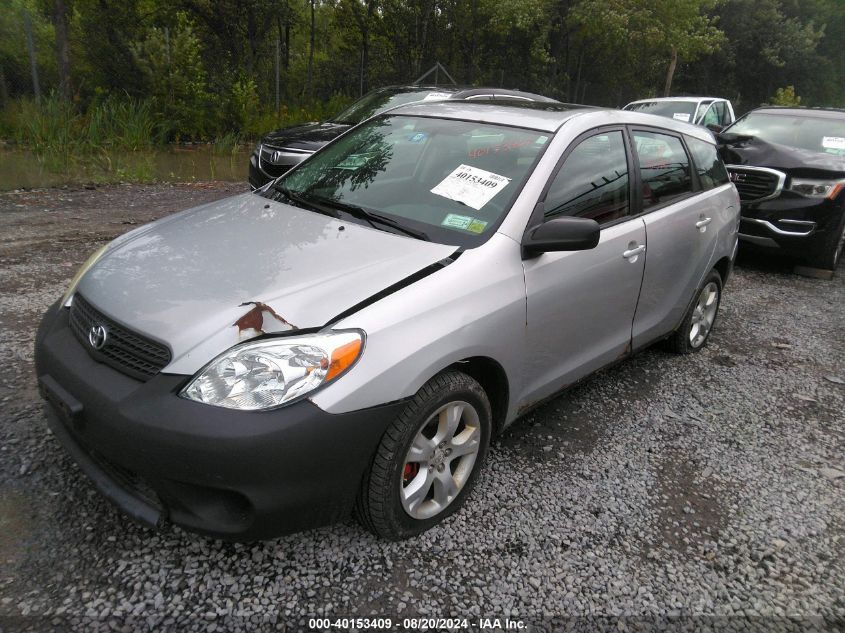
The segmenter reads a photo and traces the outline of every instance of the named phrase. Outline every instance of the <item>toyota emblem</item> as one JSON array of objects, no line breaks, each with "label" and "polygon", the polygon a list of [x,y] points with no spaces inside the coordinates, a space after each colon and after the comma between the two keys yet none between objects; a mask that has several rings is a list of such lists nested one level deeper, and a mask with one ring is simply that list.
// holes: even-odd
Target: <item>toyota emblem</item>
[{"label": "toyota emblem", "polygon": [[105,346],[108,336],[108,331],[104,325],[94,325],[90,328],[88,337],[90,345],[95,349],[100,350]]}]

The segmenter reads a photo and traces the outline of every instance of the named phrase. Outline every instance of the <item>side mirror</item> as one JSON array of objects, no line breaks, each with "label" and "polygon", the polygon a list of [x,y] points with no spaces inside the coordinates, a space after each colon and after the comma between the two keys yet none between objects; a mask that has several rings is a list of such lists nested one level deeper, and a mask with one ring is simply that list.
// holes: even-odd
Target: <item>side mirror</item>
[{"label": "side mirror", "polygon": [[527,231],[522,241],[523,253],[528,256],[534,256],[546,252],[589,250],[597,246],[600,236],[600,226],[594,219],[575,217],[558,217],[545,222]]}]

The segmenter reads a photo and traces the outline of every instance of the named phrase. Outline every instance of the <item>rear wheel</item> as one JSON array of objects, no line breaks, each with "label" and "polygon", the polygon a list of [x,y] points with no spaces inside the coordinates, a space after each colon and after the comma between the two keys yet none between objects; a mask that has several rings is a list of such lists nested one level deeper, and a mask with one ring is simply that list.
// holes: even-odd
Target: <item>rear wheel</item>
[{"label": "rear wheel", "polygon": [[458,509],[473,485],[488,450],[492,426],[490,404],[484,391],[474,379],[460,372],[451,371],[439,375],[424,385],[383,437],[370,470],[363,483],[356,506],[356,514],[363,525],[379,536],[392,539],[406,538],[421,533],[440,522]]},{"label": "rear wheel", "polygon": [[707,341],[717,316],[720,303],[722,287],[722,280],[717,271],[712,270],[705,279],[697,294],[696,299],[690,307],[680,327],[667,340],[667,347],[675,353],[684,354],[696,352],[703,348]]}]

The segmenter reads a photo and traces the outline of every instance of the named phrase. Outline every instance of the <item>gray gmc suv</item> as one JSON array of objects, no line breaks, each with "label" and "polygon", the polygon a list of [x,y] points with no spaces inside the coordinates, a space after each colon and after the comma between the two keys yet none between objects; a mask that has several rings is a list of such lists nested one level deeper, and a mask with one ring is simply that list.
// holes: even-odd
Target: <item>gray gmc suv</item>
[{"label": "gray gmc suv", "polygon": [[367,528],[388,539],[413,536],[440,522],[460,507],[480,473],[492,438],[533,407],[594,372],[660,340],[679,354],[699,351],[710,336],[736,251],[739,201],[707,129],[636,112],[538,104],[442,102],[402,106],[358,125],[275,181],[258,190],[182,212],[131,231],[100,250],[83,266],[64,297],[45,314],[36,342],[36,369],[54,433],[104,495],[137,520],[157,527],[169,522],[219,538],[254,540],[337,521],[354,511]]}]

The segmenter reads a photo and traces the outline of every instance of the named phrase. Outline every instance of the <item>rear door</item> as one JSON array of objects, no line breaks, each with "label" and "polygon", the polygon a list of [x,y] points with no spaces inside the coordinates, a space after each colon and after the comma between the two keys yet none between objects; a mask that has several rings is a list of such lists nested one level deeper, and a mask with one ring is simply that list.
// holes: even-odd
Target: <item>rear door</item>
[{"label": "rear door", "polygon": [[527,343],[523,373],[525,401],[531,402],[548,396],[627,352],[630,345],[631,329],[644,269],[645,225],[642,219],[631,217],[630,145],[622,127],[593,130],[575,140],[547,186],[538,211],[541,221],[565,215],[594,218],[602,226],[600,242],[594,250],[546,253],[524,261],[527,296]]},{"label": "rear door", "polygon": [[711,225],[716,215],[700,193],[701,187],[682,135],[663,130],[649,129],[631,129],[631,136],[640,183],[640,208],[645,225],[648,247],[641,293],[633,324],[633,345],[636,349],[674,330],[679,324],[709,264],[711,254],[716,247],[718,233]]}]

